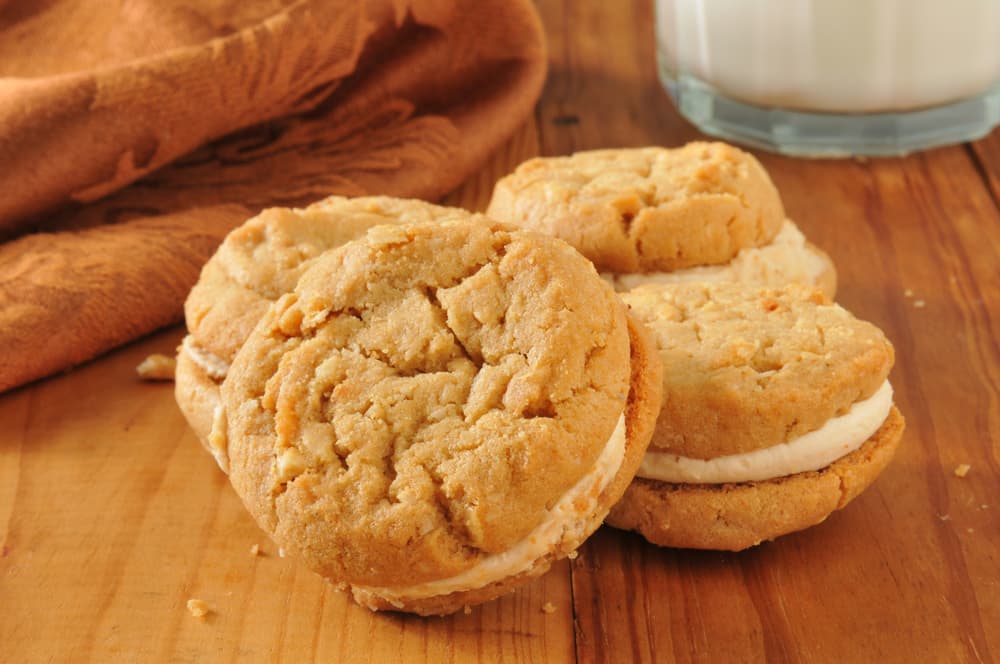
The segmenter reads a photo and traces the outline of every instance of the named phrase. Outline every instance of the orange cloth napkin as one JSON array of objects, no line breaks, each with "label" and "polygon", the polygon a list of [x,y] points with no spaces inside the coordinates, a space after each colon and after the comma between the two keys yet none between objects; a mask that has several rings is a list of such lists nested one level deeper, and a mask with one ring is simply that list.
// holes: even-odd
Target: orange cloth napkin
[{"label": "orange cloth napkin", "polygon": [[546,74],[541,24],[530,0],[49,0],[41,2],[0,1],[0,240],[0,374],[0,392],[83,361],[181,318],[181,305],[201,266],[229,230],[265,206],[305,204],[329,194],[384,194],[435,199],[461,183],[531,113]]}]

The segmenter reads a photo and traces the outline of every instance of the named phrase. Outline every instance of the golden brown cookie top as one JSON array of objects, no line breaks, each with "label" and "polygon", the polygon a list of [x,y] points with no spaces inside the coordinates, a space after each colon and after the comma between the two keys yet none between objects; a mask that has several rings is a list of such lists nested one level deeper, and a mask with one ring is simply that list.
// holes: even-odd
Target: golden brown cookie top
[{"label": "golden brown cookie top", "polygon": [[778,192],[760,163],[751,155],[727,144],[697,142],[673,149],[655,147],[586,151],[566,157],[538,158],[527,161],[497,183],[487,214],[496,219],[551,234],[567,241],[595,263],[599,270],[615,272],[668,271],[691,266],[727,263],[743,248],[765,245],[779,232],[785,216]]},{"label": "golden brown cookie top", "polygon": [[829,418],[846,413],[851,405],[872,395],[884,383],[895,359],[892,346],[878,327],[855,318],[842,307],[828,302],[819,291],[793,285],[778,290],[731,283],[710,284],[644,285],[621,295],[633,314],[650,329],[656,340],[664,367],[664,402],[650,448],[702,459],[751,451],[782,443],[821,427]]},{"label": "golden brown cookie top", "polygon": [[301,209],[273,208],[265,210],[230,233],[203,269],[185,304],[185,315],[189,331],[198,347],[215,355],[225,362],[230,361],[271,302],[293,289],[300,276],[318,255],[360,236],[376,224],[411,223],[436,220],[465,219],[472,214],[463,210],[438,206],[418,200],[377,197],[348,198],[333,196]]},{"label": "golden brown cookie top", "polygon": [[524,539],[565,492],[592,469],[623,413],[630,384],[630,344],[624,308],[586,259],[558,239],[481,221],[378,226],[356,241],[321,256],[302,277],[294,292],[280,298],[269,310],[236,357],[222,391],[228,422],[231,482],[263,528],[329,578],[346,583],[391,586],[452,576]]}]

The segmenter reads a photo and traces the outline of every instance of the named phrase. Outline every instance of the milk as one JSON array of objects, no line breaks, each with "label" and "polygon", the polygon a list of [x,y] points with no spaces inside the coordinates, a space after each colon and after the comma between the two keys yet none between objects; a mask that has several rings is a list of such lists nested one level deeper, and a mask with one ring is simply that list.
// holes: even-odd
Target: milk
[{"label": "milk", "polygon": [[691,76],[707,83],[729,98],[754,105],[813,112],[844,113],[902,112],[947,104],[979,95],[1000,83],[1000,0],[656,0],[659,58],[669,77]]}]

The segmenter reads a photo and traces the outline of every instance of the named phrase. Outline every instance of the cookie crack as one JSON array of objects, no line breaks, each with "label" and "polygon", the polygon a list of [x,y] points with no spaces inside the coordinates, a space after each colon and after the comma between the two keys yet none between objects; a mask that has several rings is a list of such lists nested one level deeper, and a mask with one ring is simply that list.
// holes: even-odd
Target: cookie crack
[{"label": "cookie crack", "polygon": [[[473,363],[477,368],[477,374],[484,364],[484,359],[481,353],[475,352],[467,346],[454,329],[448,322],[448,310],[440,301],[437,296],[438,289],[427,286],[424,289],[424,293],[427,298],[434,307],[443,314],[442,319],[443,326],[448,332],[464,358]],[[470,278],[475,275],[471,275],[466,278]],[[463,279],[458,285],[462,283]]]},{"label": "cookie crack", "polygon": [[699,344],[704,343],[702,327],[701,324],[696,321],[693,321],[692,330]]},{"label": "cookie crack", "polygon": [[799,418],[795,418],[785,426],[785,435],[784,440],[787,441],[791,439],[791,435],[793,430],[798,427],[800,422]]},{"label": "cookie crack", "polygon": [[474,277],[483,269],[492,265],[498,265],[506,255],[509,238],[498,242],[493,248],[493,254],[488,257],[483,261],[478,263],[473,263],[467,271],[449,283],[435,288],[451,288],[459,286],[467,280]]},{"label": "cookie crack", "polygon": [[[277,515],[278,509],[277,503],[280,498],[288,492],[289,486],[308,473],[313,472],[312,469],[307,468],[292,477],[279,481],[271,487],[270,496],[270,509],[272,514]],[[276,468],[279,463],[279,454],[275,453],[274,467]]]},{"label": "cookie crack", "polygon": [[632,232],[632,223],[638,212],[631,210],[621,212],[620,217],[620,222],[622,226],[624,234],[627,236],[631,236]]},{"label": "cookie crack", "polygon": [[850,500],[850,493],[844,476],[838,473],[837,475],[838,479],[838,488],[840,495],[836,509],[843,509]]},{"label": "cookie crack", "polygon": [[761,342],[748,362],[750,366],[757,374],[766,374],[770,375],[783,369],[784,365],[780,359],[766,357],[766,353],[776,345],[776,340],[773,338],[768,338]]},{"label": "cookie crack", "polygon": [[472,537],[464,520],[460,518],[455,501],[449,498],[444,491],[444,480],[435,468],[424,464],[422,467],[430,479],[433,486],[433,499],[435,508],[450,533],[466,554],[474,557],[484,553],[482,549],[472,544]]},{"label": "cookie crack", "polygon": [[355,342],[347,346],[347,350],[357,354],[360,358],[377,362],[392,370],[395,377],[410,378],[422,375],[438,373],[438,371],[428,371],[420,367],[408,368],[410,369],[400,367],[393,363],[388,354],[378,349],[372,348],[365,348]]},{"label": "cookie crack", "polygon": [[322,327],[334,319],[345,318],[352,318],[361,322],[365,322],[365,315],[370,309],[364,306],[360,307],[351,306],[338,309],[329,309],[319,317],[308,321],[308,325],[304,319],[298,325],[298,336],[305,340],[310,340],[316,337]]}]

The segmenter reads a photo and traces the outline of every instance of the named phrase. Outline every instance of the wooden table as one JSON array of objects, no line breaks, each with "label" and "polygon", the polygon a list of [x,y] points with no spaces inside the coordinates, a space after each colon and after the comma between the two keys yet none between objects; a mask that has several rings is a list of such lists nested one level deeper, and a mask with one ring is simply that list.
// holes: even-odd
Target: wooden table
[{"label": "wooden table", "polygon": [[[138,382],[133,369],[148,353],[172,351],[182,330],[169,329],[73,371],[0,397],[0,660],[8,662],[283,661],[634,661],[983,662],[1000,658],[1000,260],[1000,132],[981,141],[899,159],[806,161],[761,154],[794,220],[835,259],[841,276],[840,303],[883,328],[895,344],[898,359],[891,378],[909,426],[895,462],[868,492],[819,527],[737,554],[658,549],[630,534],[602,528],[581,550],[579,557],[508,597],[447,619],[425,619],[361,610],[309,571],[287,558],[257,529],[211,458],[204,454],[173,403],[171,385]],[[611,146],[676,145],[699,135],[675,113],[655,77],[650,3],[541,2],[551,50],[551,76],[534,118],[448,203],[484,207],[495,179],[529,156]],[[212,611],[204,620],[191,617],[184,605],[193,596],[205,600]],[[952,472],[961,463],[972,467],[964,479]]]}]

